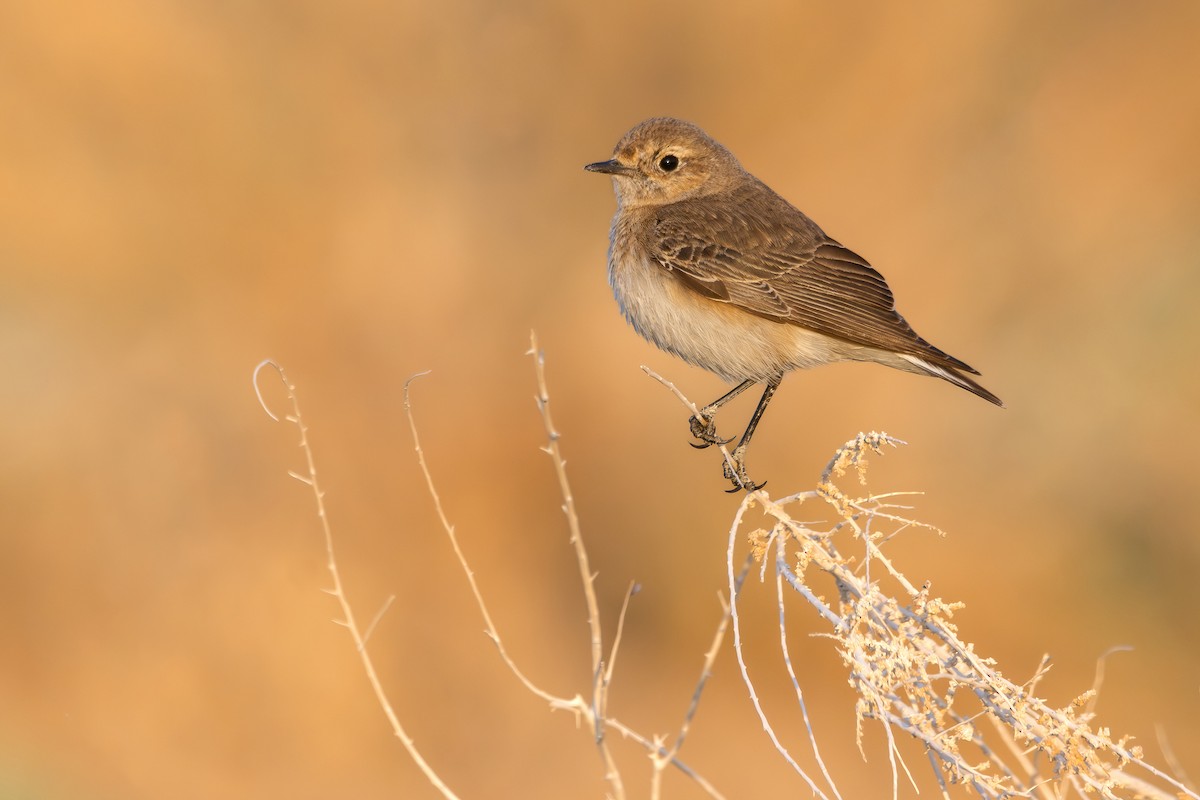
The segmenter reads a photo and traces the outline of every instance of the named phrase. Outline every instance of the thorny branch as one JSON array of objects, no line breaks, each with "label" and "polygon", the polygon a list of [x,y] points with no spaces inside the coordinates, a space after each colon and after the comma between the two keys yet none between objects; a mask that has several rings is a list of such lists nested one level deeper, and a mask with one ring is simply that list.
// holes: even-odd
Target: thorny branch
[{"label": "thorny branch", "polygon": [[[884,726],[890,753],[907,770],[892,737],[893,730],[920,740],[929,755],[939,785],[963,783],[982,798],[1039,797],[1046,783],[1061,782],[1076,792],[1108,799],[1200,797],[1191,786],[1144,761],[1142,749],[1095,725],[1090,704],[1095,691],[1087,691],[1063,709],[1054,707],[1033,693],[1033,684],[1017,685],[1003,676],[993,660],[976,654],[974,645],[961,639],[951,617],[962,606],[930,595],[928,584],[918,587],[911,583],[882,551],[883,528],[922,525],[899,514],[891,495],[851,497],[834,480],[853,468],[865,484],[866,456],[902,442],[882,433],[868,433],[846,442],[826,468],[816,491],[773,502],[763,491],[746,496],[730,536],[735,536],[745,510],[758,504],[771,523],[770,531],[756,530],[750,538],[765,560],[768,543],[774,542],[774,567],[778,575],[831,624],[831,635],[860,697],[857,707],[861,744],[862,724],[873,719]],[[792,519],[785,506],[815,497],[832,507],[835,522],[824,531]],[[840,552],[834,544],[838,532],[844,532],[865,551],[861,562]],[[837,603],[826,602],[811,585],[820,573],[832,578],[837,589]],[[871,564],[879,565],[898,591],[890,592],[870,572]],[[1034,752],[1050,767],[1047,775],[1034,770],[1027,756]],[[996,722],[997,737],[985,738],[982,719]],[[976,701],[969,709],[964,696]]]},{"label": "thorny branch", "polygon": [[308,437],[308,429],[302,418],[295,386],[289,381],[283,368],[274,361],[265,360],[256,367],[253,377],[255,391],[264,410],[273,420],[280,421],[279,417],[271,411],[262,394],[259,377],[264,368],[274,368],[285,387],[290,410],[283,420],[294,424],[299,432],[299,446],[304,454],[306,463],[306,473],[288,473],[311,489],[321,525],[327,554],[327,564],[334,586],[327,591],[338,601],[342,614],[341,623],[350,633],[364,669],[379,704],[392,727],[393,732],[430,783],[448,800],[457,800],[457,796],[426,761],[401,723],[387,696],[366,646],[366,642],[370,632],[391,601],[387,603],[372,622],[366,634],[361,633],[355,619],[351,605],[345,593],[335,555],[332,530],[324,503],[324,493],[319,486],[314,455]]},{"label": "thorny branch", "polygon": [[[1173,776],[1144,760],[1142,749],[1094,724],[1094,688],[1060,709],[1033,694],[1041,673],[1022,686],[1005,679],[993,660],[977,655],[974,645],[961,639],[951,617],[962,605],[931,596],[928,583],[915,587],[881,550],[882,545],[906,527],[933,527],[904,516],[906,508],[893,501],[899,494],[850,496],[835,481],[852,468],[865,486],[867,456],[904,443],[883,433],[861,433],[838,449],[822,474],[816,489],[773,501],[763,489],[746,493],[731,526],[727,557],[735,651],[749,695],[774,746],[819,798],[826,795],[796,761],[776,733],[759,698],[742,655],[742,638],[733,573],[736,548],[747,513],[759,506],[770,525],[748,533],[752,555],[811,606],[831,627],[830,635],[858,693],[857,713],[860,751],[864,723],[877,720],[884,728],[896,797],[900,768],[916,786],[892,733],[901,732],[923,743],[943,796],[949,784],[964,784],[983,798],[1034,797],[1061,798],[1065,789],[1110,800],[1200,798],[1175,761]],[[813,753],[832,792],[838,792],[820,756],[787,649],[785,605],[781,594],[778,603],[782,656],[793,682]],[[822,530],[792,518],[785,507],[807,501],[823,501],[832,512],[832,521]],[[830,604],[811,584],[822,573],[833,579],[838,601]],[[695,406],[671,383],[644,367],[694,414]],[[841,553],[837,544],[843,540],[864,552],[861,560]],[[885,591],[882,579],[872,576],[871,565],[878,565],[896,590]]]}]

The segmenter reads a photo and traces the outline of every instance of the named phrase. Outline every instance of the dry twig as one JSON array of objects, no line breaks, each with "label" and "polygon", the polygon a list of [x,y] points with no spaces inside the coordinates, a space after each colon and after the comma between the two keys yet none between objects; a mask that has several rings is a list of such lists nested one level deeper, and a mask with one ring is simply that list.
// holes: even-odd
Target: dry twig
[{"label": "dry twig", "polygon": [[[921,742],[929,754],[939,786],[963,783],[983,798],[1039,795],[1046,780],[1061,782],[1059,796],[1093,794],[1102,798],[1197,797],[1185,784],[1143,760],[1141,749],[1093,725],[1093,688],[1059,709],[1003,676],[993,660],[979,656],[971,644],[961,639],[951,616],[962,606],[930,595],[928,584],[918,587],[911,583],[881,550],[879,524],[904,527],[922,524],[897,514],[897,507],[881,496],[851,496],[836,485],[833,478],[854,467],[864,479],[866,455],[900,443],[883,433],[861,434],[841,448],[825,472],[815,495],[832,507],[837,522],[827,531],[794,521],[784,506],[809,494],[772,502],[768,497],[746,498],[744,505],[758,503],[774,522],[769,535],[794,546],[790,554],[781,546],[776,549],[774,568],[832,627],[832,637],[860,696],[857,711],[860,726],[871,719],[883,724],[891,753],[898,754],[891,732],[901,732]],[[998,723],[1009,754],[1035,751],[1048,760],[1053,774],[1040,778],[1024,759],[1009,759],[986,739],[977,723],[986,717]],[[837,551],[834,534],[840,529],[866,549],[862,565]],[[808,586],[821,573],[832,577],[839,593],[836,605],[826,602]],[[880,564],[898,592],[887,591],[881,581],[870,579],[869,564]],[[966,709],[962,696],[974,698],[976,708]],[[1131,775],[1134,769],[1147,773],[1147,779]]]},{"label": "dry twig", "polygon": [[342,615],[339,623],[349,631],[370,684],[395,736],[400,740],[411,758],[432,785],[448,800],[457,800],[457,796],[425,760],[402,725],[389,700],[376,671],[366,645],[369,634],[390,603],[390,599],[372,622],[366,635],[360,633],[349,601],[344,591],[334,551],[332,531],[324,503],[324,494],[318,483],[314,456],[308,437],[308,429],[302,418],[295,386],[288,379],[282,367],[274,361],[265,360],[256,367],[253,377],[255,390],[262,408],[275,421],[281,420],[270,409],[262,395],[259,379],[262,370],[267,367],[275,369],[285,387],[291,411],[282,419],[295,425],[299,432],[299,446],[304,454],[307,468],[305,475],[289,470],[289,475],[308,486],[312,492],[318,517],[321,522],[327,556],[327,564],[333,583],[333,588],[326,591],[338,600]]},{"label": "dry twig", "polygon": [[[662,773],[669,766],[684,774],[714,800],[724,800],[722,793],[678,756],[728,623],[727,606],[705,659],[704,670],[673,747],[667,748],[660,737],[646,737],[607,713],[608,688],[611,684],[623,623],[636,587],[631,586],[623,604],[607,664],[603,660],[603,642],[598,601],[580,525],[559,445],[560,438],[549,413],[543,356],[533,339],[531,352],[535,357],[538,391],[537,400],[549,441],[544,449],[553,460],[587,604],[593,669],[589,696],[560,697],[541,688],[527,676],[507,650],[457,536],[444,509],[421,446],[409,398],[410,384],[424,373],[415,374],[404,384],[404,406],[418,462],[437,514],[483,618],[487,636],[494,642],[503,662],[525,688],[552,708],[569,710],[589,725],[601,755],[612,798],[624,798],[625,791],[621,775],[604,733],[609,728],[646,749],[653,765],[652,794],[659,798]],[[327,516],[305,423],[301,416],[295,388],[279,365],[267,359],[255,369],[252,382],[262,408],[274,420],[279,421],[263,397],[259,376],[266,366],[275,369],[283,382],[291,408],[283,420],[296,424],[307,465],[307,474],[288,472],[312,490],[324,537],[333,588],[327,591],[338,600],[344,618],[338,622],[349,630],[373,691],[393,730],[426,778],[446,799],[458,798],[425,760],[405,730],[386,695],[365,644],[395,597],[389,597],[363,633],[358,627],[342,583],[334,552],[332,530]]]},{"label": "dry twig", "polygon": [[[943,797],[951,784],[963,784],[983,798],[1096,796],[1110,800],[1200,798],[1176,765],[1174,776],[1145,761],[1140,748],[1094,724],[1095,686],[1064,707],[1055,707],[1033,693],[1043,669],[1023,686],[1005,679],[993,660],[976,655],[975,646],[961,639],[952,618],[961,605],[930,595],[928,583],[918,587],[907,579],[880,547],[906,527],[933,527],[905,516],[906,508],[893,501],[900,493],[853,495],[840,488],[836,480],[852,469],[865,485],[867,456],[904,443],[883,433],[859,434],[839,449],[824,471],[816,489],[773,501],[764,490],[746,493],[730,528],[727,557],[735,651],[749,695],[774,746],[818,797],[827,796],[794,759],[769,722],[742,655],[742,638],[733,573],[737,544],[748,538],[752,553],[823,618],[859,697],[856,709],[861,750],[864,723],[879,722],[885,734],[893,779],[893,797],[898,796],[900,770],[916,785],[893,734],[899,732],[923,744]],[[827,527],[795,520],[786,507],[819,499],[832,512]],[[797,700],[808,731],[810,747],[832,792],[838,793],[820,757],[801,694]],[[822,574],[833,579],[838,601],[828,603],[812,585]],[[769,527],[741,532],[748,513],[760,507]],[[786,647],[785,607],[780,594],[779,619],[785,666],[796,681]],[[696,407],[670,383],[645,370],[673,392],[693,414]],[[839,542],[863,549],[862,559],[841,553]],[[1035,765],[1048,762],[1050,774],[1042,776]],[[872,577],[872,564],[883,568],[883,578]],[[985,718],[993,724],[986,730],[979,725]]]},{"label": "dry twig", "polygon": [[611,729],[648,750],[654,769],[652,791],[657,791],[665,766],[671,766],[689,778],[714,800],[724,800],[723,796],[708,780],[679,758],[678,752],[724,632],[725,621],[720,624],[705,664],[705,670],[674,747],[667,748],[658,737],[648,737],[633,730],[607,712],[608,696],[622,626],[634,588],[630,589],[622,608],[607,665],[603,659],[603,635],[594,581],[559,442],[561,438],[549,413],[549,394],[546,382],[544,357],[532,335],[530,353],[534,358],[538,393],[535,398],[549,441],[543,449],[552,459],[563,499],[563,510],[568,522],[569,539],[575,553],[588,610],[589,636],[592,658],[592,675],[589,696],[560,697],[543,689],[527,677],[506,649],[452,525],[443,508],[421,446],[409,398],[409,388],[415,375],[404,386],[404,405],[420,467],[443,529],[451,541],[457,560],[466,577],[485,624],[487,634],[496,646],[504,663],[528,691],[548,703],[552,709],[568,709],[586,724],[597,744],[612,797],[625,797],[624,783],[604,732]]}]

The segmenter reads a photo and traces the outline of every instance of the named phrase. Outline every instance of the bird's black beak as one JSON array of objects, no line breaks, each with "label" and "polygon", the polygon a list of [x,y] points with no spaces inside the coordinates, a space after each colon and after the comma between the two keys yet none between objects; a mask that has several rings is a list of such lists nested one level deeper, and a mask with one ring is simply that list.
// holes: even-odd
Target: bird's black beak
[{"label": "bird's black beak", "polygon": [[593,163],[585,165],[584,169],[588,171],[616,175],[620,175],[631,176],[637,173],[637,169],[622,164],[615,159]]}]

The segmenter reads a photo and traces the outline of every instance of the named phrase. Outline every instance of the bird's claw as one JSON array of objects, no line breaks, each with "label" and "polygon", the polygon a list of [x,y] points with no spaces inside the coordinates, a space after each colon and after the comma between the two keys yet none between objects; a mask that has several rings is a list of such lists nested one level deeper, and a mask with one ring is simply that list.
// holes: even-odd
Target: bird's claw
[{"label": "bird's claw", "polygon": [[[746,435],[725,461],[723,465],[723,476],[733,484],[733,488],[726,491],[730,493],[741,491],[754,492],[764,487],[766,482],[756,483],[747,475],[744,463],[747,440]],[[716,409],[715,405],[702,409],[689,419],[691,434],[699,441],[688,443],[699,450],[715,445],[723,446],[734,440],[724,439],[717,434],[713,413]]]},{"label": "bird's claw", "polygon": [[703,449],[713,445],[722,445],[727,444],[733,439],[722,439],[717,434],[714,421],[711,416],[696,415],[689,418],[690,429],[693,436],[698,439],[700,443],[690,442],[691,446],[698,449]]},{"label": "bird's claw", "polygon": [[726,490],[726,493],[735,493],[743,490],[749,492],[757,491],[765,486],[767,482],[755,483],[747,474],[744,462],[744,451],[739,447],[723,465],[723,476],[733,484],[733,488]]}]

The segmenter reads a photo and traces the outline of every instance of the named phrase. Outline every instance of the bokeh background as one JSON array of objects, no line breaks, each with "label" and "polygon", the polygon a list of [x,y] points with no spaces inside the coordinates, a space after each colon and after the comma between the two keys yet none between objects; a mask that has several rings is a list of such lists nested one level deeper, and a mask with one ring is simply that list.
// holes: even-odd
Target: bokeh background
[{"label": "bokeh background", "polygon": [[[719,616],[726,532],[739,498],[724,494],[717,454],[691,450],[683,408],[638,368],[649,364],[702,403],[724,390],[717,379],[652,350],[620,318],[605,282],[605,246],[614,202],[608,180],[582,172],[639,119],[667,113],[699,122],[755,172],[887,275],[902,311],[928,339],[976,366],[1009,407],[1001,411],[943,383],[856,364],[790,377],[761,427],[750,466],[776,496],[811,487],[833,449],[860,430],[885,429],[911,444],[873,462],[873,490],[922,490],[913,513],[950,534],[908,531],[891,546],[900,567],[943,597],[965,601],[960,630],[1015,680],[1030,677],[1044,652],[1054,660],[1040,691],[1061,706],[1092,685],[1097,658],[1114,645],[1134,648],[1107,661],[1099,723],[1135,736],[1160,765],[1159,729],[1194,776],[1200,775],[1200,469],[1200,320],[1200,7],[1193,3],[1006,2],[907,4],[664,2],[154,2],[8,3],[0,6],[0,745],[0,797],[435,797],[391,735],[337,617],[310,494],[285,472],[303,467],[294,429],[267,419],[250,386],[254,365],[274,357],[299,386],[350,597],[363,620],[396,594],[370,644],[396,709],[431,762],[463,797],[601,797],[606,787],[589,736],[522,690],[496,658],[422,485],[400,401],[404,379],[426,369],[412,396],[430,467],[511,651],[535,680],[563,695],[587,690],[585,613],[534,396],[530,330],[546,352],[552,401],[610,632],[623,591],[638,580],[612,693],[612,712],[646,734],[676,731]],[[803,789],[762,735],[726,646],[682,756],[732,798]],[[854,745],[852,695],[816,621],[797,606],[794,642],[825,755],[846,796],[884,796],[891,784],[880,731],[867,729],[865,767]],[[750,586],[750,659],[795,753],[804,752],[775,648],[769,587]],[[636,745],[616,746],[632,796],[645,796],[647,767]],[[736,431],[754,400],[725,413],[723,430]],[[686,779],[670,776],[670,797],[701,796]],[[284,395],[270,381],[264,394],[278,411]]]}]

